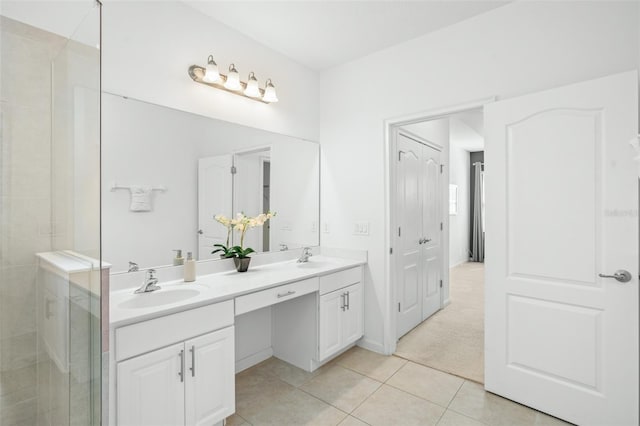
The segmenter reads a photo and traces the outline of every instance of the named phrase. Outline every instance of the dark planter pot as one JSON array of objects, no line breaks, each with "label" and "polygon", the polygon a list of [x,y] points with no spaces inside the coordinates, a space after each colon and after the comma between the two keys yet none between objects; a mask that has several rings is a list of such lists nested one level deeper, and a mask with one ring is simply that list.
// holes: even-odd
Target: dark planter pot
[{"label": "dark planter pot", "polygon": [[238,272],[246,272],[248,269],[251,259],[250,257],[242,258],[240,258],[234,257],[234,261],[236,268]]}]

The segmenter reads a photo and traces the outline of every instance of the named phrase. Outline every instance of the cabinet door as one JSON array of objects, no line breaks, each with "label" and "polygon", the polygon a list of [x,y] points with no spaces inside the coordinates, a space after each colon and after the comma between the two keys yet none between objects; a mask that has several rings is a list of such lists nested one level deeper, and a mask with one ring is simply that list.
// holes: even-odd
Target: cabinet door
[{"label": "cabinet door", "polygon": [[344,291],[338,290],[324,295],[320,297],[319,308],[319,350],[318,359],[322,360],[340,350],[342,346],[342,324],[344,311],[343,310],[343,300]]},{"label": "cabinet door", "polygon": [[363,298],[362,283],[357,283],[340,291],[347,293],[347,308],[343,315],[343,319],[342,330],[343,332],[342,347],[354,342],[363,336]]},{"label": "cabinet door", "polygon": [[235,386],[234,327],[232,326],[185,342],[186,356],[186,380],[185,384],[186,400],[186,425],[190,426],[211,425],[224,419],[235,412]]},{"label": "cabinet door", "polygon": [[180,374],[183,368],[184,345],[182,343],[158,350],[121,362],[117,364],[117,425],[122,426],[169,426],[184,425],[184,387],[183,378]]}]

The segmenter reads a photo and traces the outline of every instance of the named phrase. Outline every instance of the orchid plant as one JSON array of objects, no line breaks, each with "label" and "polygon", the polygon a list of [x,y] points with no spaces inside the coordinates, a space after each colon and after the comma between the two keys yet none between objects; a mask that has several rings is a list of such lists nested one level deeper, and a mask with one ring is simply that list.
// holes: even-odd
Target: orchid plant
[{"label": "orchid plant", "polygon": [[[223,215],[217,215],[213,218],[227,228],[227,235],[226,244],[215,244],[214,247],[219,247],[211,253],[222,252],[222,257],[227,258],[239,257],[240,259],[249,257],[249,254],[256,252],[251,247],[244,248],[244,238],[247,230],[251,228],[264,225],[267,221],[276,215],[276,213],[268,212],[254,217],[249,217],[242,213],[237,213],[236,218],[230,219]],[[233,230],[240,232],[240,245],[229,247],[231,232]]]}]

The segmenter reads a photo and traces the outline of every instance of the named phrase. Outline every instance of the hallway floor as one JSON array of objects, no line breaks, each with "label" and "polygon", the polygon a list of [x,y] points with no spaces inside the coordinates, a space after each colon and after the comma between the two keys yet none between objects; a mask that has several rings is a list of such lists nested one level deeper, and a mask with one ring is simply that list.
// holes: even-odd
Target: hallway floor
[{"label": "hallway floor", "polygon": [[428,367],[453,374],[480,383],[484,383],[484,263],[467,262],[450,269],[450,304],[426,320],[400,339],[395,355]]},{"label": "hallway floor", "polygon": [[392,426],[430,425],[447,426],[472,426],[493,425],[518,426],[567,425],[560,420],[487,392],[479,384],[393,356],[385,356],[355,347],[313,373],[309,373],[275,358],[271,358],[236,375],[236,413],[227,419],[227,426],[272,425],[287,426],[310,425],[328,425],[355,426],[369,425]]}]

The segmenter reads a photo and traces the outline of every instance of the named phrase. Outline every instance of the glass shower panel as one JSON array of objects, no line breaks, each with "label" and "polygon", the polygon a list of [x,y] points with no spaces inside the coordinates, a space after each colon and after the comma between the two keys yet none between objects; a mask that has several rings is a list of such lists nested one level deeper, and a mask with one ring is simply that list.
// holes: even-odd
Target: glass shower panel
[{"label": "glass shower panel", "polygon": [[[73,2],[31,2],[2,0],[0,11],[0,426],[36,425],[91,425],[100,423],[101,350],[100,313],[101,288],[99,187],[100,167],[100,56],[98,48],[100,32],[100,5],[92,0]],[[78,16],[77,21],[71,23],[70,16]]]},{"label": "glass shower panel", "polygon": [[100,424],[101,408],[101,345],[100,310],[101,280],[100,245],[100,8],[97,2],[52,62],[52,135],[51,158],[52,223],[55,230],[52,240],[52,252],[64,258],[62,272],[64,285],[63,302],[68,320],[66,324],[67,348],[66,371],[58,369],[55,363],[50,364],[52,380],[60,373],[63,379],[49,381],[49,392],[59,395],[58,401],[51,397],[51,424],[89,425]]}]

